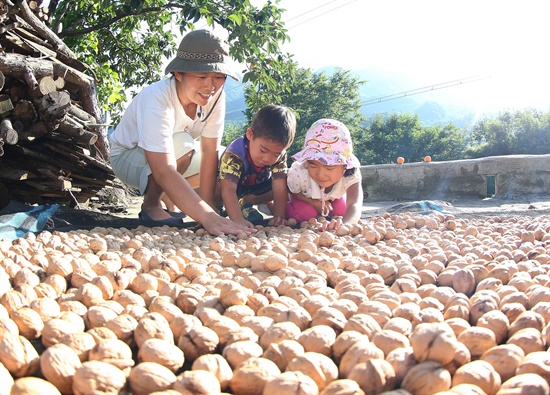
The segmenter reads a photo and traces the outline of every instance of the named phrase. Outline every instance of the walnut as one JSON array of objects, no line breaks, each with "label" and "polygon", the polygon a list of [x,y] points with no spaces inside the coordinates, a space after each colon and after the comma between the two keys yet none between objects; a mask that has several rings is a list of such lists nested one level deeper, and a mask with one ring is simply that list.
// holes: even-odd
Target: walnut
[{"label": "walnut", "polygon": [[407,372],[401,384],[401,388],[406,390],[413,394],[434,394],[438,392],[450,390],[451,384],[451,374],[442,366],[437,362],[428,360],[413,367]]},{"label": "walnut", "polygon": [[184,365],[184,354],[182,350],[172,343],[162,339],[151,338],[146,340],[141,346],[138,351],[138,358],[139,362],[155,362],[169,369],[175,373]]},{"label": "walnut", "polygon": [[169,369],[157,363],[151,362],[141,362],[132,368],[128,378],[128,383],[133,395],[147,395],[153,392],[162,390],[171,389],[177,379],[175,374]]},{"label": "walnut", "polygon": [[39,356],[36,350],[30,342],[25,337],[11,334],[7,334],[0,342],[0,361],[4,366],[13,376],[18,377],[28,376],[36,373],[39,367]]},{"label": "walnut", "polygon": [[254,395],[263,393],[263,391],[267,383],[281,374],[280,370],[275,363],[267,359],[260,357],[253,357],[246,360],[235,368],[230,384],[231,389],[235,394],[242,395]]},{"label": "walnut", "polygon": [[14,395],[19,394],[61,395],[61,393],[55,386],[55,385],[43,379],[36,377],[28,376],[30,377],[23,377],[16,379],[11,387],[11,392],[6,392]]},{"label": "walnut", "polygon": [[81,365],[81,362],[76,352],[68,346],[64,344],[56,344],[46,349],[42,354],[40,358],[40,369],[44,377],[51,383],[55,385],[58,390],[64,394],[72,393],[73,378],[76,371]]},{"label": "walnut", "polygon": [[464,383],[476,385],[488,394],[495,394],[501,386],[501,379],[499,375],[489,362],[482,360],[476,360],[465,364],[457,369],[453,376],[452,383],[453,386]]},{"label": "walnut", "polygon": [[233,375],[233,372],[227,360],[218,354],[205,354],[196,359],[193,363],[191,369],[194,370],[201,370],[206,371],[212,373],[216,377],[220,387],[224,391],[228,389],[231,380]]},{"label": "walnut", "polygon": [[275,395],[286,394],[290,395],[294,394],[297,395],[318,395],[319,391],[317,385],[313,379],[298,371],[287,371],[269,381],[265,386],[263,391],[263,395]]},{"label": "walnut", "polygon": [[92,395],[100,393],[119,393],[126,384],[126,376],[122,370],[111,364],[100,361],[86,361],[76,371],[73,377],[73,389],[74,395]]},{"label": "walnut", "polygon": [[396,374],[391,364],[383,359],[373,359],[360,363],[355,366],[349,374],[348,378],[357,382],[362,390],[367,394],[376,394],[395,389],[397,380]]}]

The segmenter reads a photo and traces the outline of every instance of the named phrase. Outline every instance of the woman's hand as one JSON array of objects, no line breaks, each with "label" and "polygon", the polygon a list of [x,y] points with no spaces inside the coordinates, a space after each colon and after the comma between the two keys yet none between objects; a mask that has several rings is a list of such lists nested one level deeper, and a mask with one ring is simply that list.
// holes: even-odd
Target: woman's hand
[{"label": "woman's hand", "polygon": [[205,229],[209,233],[214,236],[218,236],[222,234],[235,234],[244,233],[249,235],[257,231],[251,223],[245,220],[244,222],[240,221],[231,221],[230,219],[223,217],[212,211],[211,213],[207,214],[206,218],[201,224]]}]

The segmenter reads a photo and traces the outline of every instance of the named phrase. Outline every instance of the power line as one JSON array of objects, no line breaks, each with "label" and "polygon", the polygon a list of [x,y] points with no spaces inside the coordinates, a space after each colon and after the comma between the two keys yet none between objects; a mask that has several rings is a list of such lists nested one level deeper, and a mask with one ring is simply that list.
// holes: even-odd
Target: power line
[{"label": "power line", "polygon": [[[336,10],[348,5],[358,0],[353,0],[349,2],[341,5],[337,7],[320,14],[319,14],[288,28],[288,30],[290,30],[301,25],[319,17],[320,17],[329,13]],[[319,7],[315,9],[313,9],[302,14],[301,16],[309,13],[312,12],[321,7]],[[292,18],[295,19],[297,18]]]},{"label": "power line", "polygon": [[331,1],[313,9],[307,11],[290,19],[285,22],[285,24],[299,18],[312,12],[315,10],[325,7],[325,6],[335,2],[339,0],[333,0]]},{"label": "power line", "polygon": [[361,103],[361,107],[368,105],[379,103],[396,99],[415,95],[431,91],[443,89],[458,85],[463,85],[469,83],[475,82],[481,80],[490,78],[490,76],[486,76],[482,77],[472,77],[464,78],[436,84],[420,88],[410,90],[394,94],[382,96],[364,101]]}]

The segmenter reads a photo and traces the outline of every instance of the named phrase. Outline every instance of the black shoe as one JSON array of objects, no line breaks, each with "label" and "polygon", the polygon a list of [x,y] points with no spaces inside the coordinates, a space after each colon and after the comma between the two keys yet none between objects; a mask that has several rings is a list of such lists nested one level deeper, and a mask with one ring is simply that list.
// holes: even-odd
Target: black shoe
[{"label": "black shoe", "polygon": [[183,222],[181,218],[177,218],[173,217],[165,219],[159,220],[155,220],[151,218],[148,214],[143,211],[141,211],[138,215],[138,216],[140,220],[161,225],[177,226],[183,224]]}]

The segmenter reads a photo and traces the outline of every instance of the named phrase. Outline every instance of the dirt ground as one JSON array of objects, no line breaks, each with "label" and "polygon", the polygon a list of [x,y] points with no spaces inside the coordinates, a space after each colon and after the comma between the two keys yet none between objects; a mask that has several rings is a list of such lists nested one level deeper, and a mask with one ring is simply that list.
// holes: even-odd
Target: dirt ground
[{"label": "dirt ground", "polygon": [[[500,196],[482,199],[467,198],[455,199],[449,201],[433,200],[409,201],[373,201],[366,199],[363,205],[362,219],[366,219],[383,215],[384,213],[395,214],[406,212],[429,214],[435,212],[453,215],[458,218],[471,219],[487,217],[499,217],[522,216],[533,217],[550,216],[550,194],[545,195],[513,196]],[[107,227],[132,229],[142,225],[153,227],[159,224],[144,222],[138,219],[142,198],[126,191],[116,194],[111,191],[103,195],[99,195],[91,201],[89,205],[71,208],[66,206],[60,206],[52,217],[48,219],[45,229],[51,231],[67,231],[81,229],[92,229],[96,227]],[[4,214],[29,211],[29,207],[21,203],[11,202],[8,207],[0,211],[0,215]],[[183,222],[181,227],[190,228],[197,227],[197,223],[187,217]],[[268,217],[260,224],[267,225]]]},{"label": "dirt ground", "polygon": [[[449,201],[432,200],[414,201],[372,201],[366,200],[363,205],[362,219],[380,216],[386,213],[393,214],[403,212],[425,213],[438,212],[455,215],[455,217],[469,219],[499,216],[503,217],[518,216],[538,217],[543,216],[550,216],[550,194],[540,196],[509,196],[480,199],[456,199]],[[60,207],[54,218],[54,230],[90,229],[97,226],[102,227],[125,227],[129,229],[134,228],[140,225],[154,226],[156,225],[138,220],[141,202],[141,197],[126,197],[125,201],[115,204],[99,203],[86,208],[74,208]],[[182,227],[193,227],[197,225],[191,218],[185,218]],[[267,218],[263,224],[267,223]]]}]

